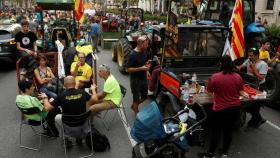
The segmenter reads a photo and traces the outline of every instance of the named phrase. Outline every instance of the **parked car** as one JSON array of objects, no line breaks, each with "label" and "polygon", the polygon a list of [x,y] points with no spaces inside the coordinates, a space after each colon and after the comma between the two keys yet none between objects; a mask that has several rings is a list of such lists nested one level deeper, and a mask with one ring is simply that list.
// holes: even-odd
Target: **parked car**
[{"label": "parked car", "polygon": [[21,25],[16,23],[14,20],[8,19],[0,19],[0,58],[9,58],[16,62],[17,58],[17,52],[15,38],[15,34],[21,30]]}]

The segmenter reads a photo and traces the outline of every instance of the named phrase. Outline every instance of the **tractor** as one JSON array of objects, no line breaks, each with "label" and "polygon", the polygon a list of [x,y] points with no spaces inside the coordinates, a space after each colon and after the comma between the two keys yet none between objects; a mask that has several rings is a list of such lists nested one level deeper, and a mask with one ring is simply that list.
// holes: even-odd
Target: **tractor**
[{"label": "tractor", "polygon": [[[206,81],[214,73],[219,71],[219,61],[222,55],[226,39],[229,32],[228,24],[230,19],[225,19],[225,17],[231,17],[231,15],[235,0],[202,0],[199,6],[204,8],[196,8],[204,13],[193,12],[192,17],[196,18],[200,15],[200,19],[193,19],[190,23],[186,23],[181,25],[177,25],[178,28],[177,39],[175,43],[169,43],[168,35],[165,27],[161,27],[157,26],[165,36],[161,36],[163,41],[165,41],[161,59],[161,70],[159,74],[157,87],[154,93],[162,107],[164,115],[171,116],[183,109],[186,104],[182,98],[181,86],[183,86],[186,80],[192,80],[193,75],[198,79],[194,81],[201,86],[207,86]],[[264,32],[259,25],[252,26],[254,19],[254,12],[255,0],[243,0],[243,6],[244,10],[243,14],[244,18],[243,22],[244,24],[245,48],[255,47],[258,41],[255,39],[262,38]],[[280,89],[280,64],[276,64],[266,77],[267,89],[267,98],[260,101],[264,103],[274,103],[279,101]],[[253,87],[258,87],[258,82],[256,78],[241,72],[241,75],[245,83]],[[246,114],[243,110],[236,125],[236,127],[242,126],[246,120]],[[241,63],[247,58],[246,57],[238,59],[240,60],[235,63]],[[247,28],[254,27],[256,31]],[[178,5],[178,2],[173,2],[173,4]],[[207,98],[207,94],[203,97]],[[211,105],[207,103],[209,108]]]},{"label": "tractor", "polygon": [[[37,19],[40,19],[39,23],[41,29],[42,35],[41,39],[37,41],[37,43],[38,47],[43,51],[41,52],[50,51],[55,51],[55,40],[59,40],[67,47],[71,46],[72,41],[73,43],[76,35],[77,37],[76,23],[75,19],[67,19],[65,16],[67,13],[72,12],[74,16],[74,1],[72,0],[61,1],[53,0],[36,0],[36,4],[35,9],[37,17]],[[53,23],[44,21],[42,17],[44,17],[44,10],[53,11],[55,15],[59,10],[61,13],[61,17],[56,19]]]},{"label": "tractor", "polygon": [[159,35],[159,31],[161,31],[157,29],[153,29],[152,30],[153,26],[149,26],[151,27],[145,29],[141,28],[143,25],[144,20],[143,19],[143,10],[139,8],[128,8],[130,9],[123,10],[121,15],[122,19],[124,16],[124,26],[122,32],[122,36],[117,42],[112,45],[112,59],[113,61],[117,61],[118,67],[120,72],[125,74],[126,73],[126,69],[125,64],[126,63],[128,54],[132,51],[132,49],[136,47],[138,37],[142,35],[147,35],[152,42],[152,40],[154,41],[149,44],[151,45],[149,53],[151,57],[152,52],[158,52],[157,49],[161,43],[161,38]]}]

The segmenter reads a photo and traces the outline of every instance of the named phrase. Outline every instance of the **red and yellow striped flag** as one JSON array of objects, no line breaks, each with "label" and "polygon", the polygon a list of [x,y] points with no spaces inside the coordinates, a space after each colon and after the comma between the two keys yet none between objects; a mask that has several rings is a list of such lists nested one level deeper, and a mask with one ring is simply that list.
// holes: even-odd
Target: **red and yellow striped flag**
[{"label": "red and yellow striped flag", "polygon": [[234,5],[233,13],[231,19],[230,24],[232,24],[232,38],[231,42],[232,54],[233,60],[240,58],[244,56],[244,39],[243,22],[243,13],[242,0],[236,0],[235,7]]},{"label": "red and yellow striped flag", "polygon": [[83,5],[83,0],[75,0],[75,6],[74,13],[75,19],[81,23],[81,20],[83,20],[83,14],[84,10]]}]

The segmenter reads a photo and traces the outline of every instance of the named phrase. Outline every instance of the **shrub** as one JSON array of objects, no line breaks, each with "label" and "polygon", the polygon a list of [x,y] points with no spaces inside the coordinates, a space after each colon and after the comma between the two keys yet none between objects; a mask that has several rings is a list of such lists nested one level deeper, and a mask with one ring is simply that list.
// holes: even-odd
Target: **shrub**
[{"label": "shrub", "polygon": [[270,40],[271,44],[271,48],[274,53],[276,48],[277,50],[277,48],[280,43],[280,26],[275,25],[277,24],[273,24],[269,26],[266,29],[266,33],[265,33],[268,39]]}]

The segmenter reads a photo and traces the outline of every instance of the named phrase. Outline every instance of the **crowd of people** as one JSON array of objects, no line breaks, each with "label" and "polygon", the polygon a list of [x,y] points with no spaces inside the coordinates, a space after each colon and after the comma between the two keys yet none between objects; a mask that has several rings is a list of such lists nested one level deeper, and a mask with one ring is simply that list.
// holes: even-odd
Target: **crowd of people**
[{"label": "crowd of people", "polygon": [[[30,29],[30,22],[24,18],[21,22],[22,30],[18,33],[15,36],[18,51],[20,52],[20,57],[23,57],[23,68],[30,69],[30,63],[34,62],[36,66],[33,72],[34,78],[29,79],[27,78],[20,80],[18,84],[20,93],[16,98],[16,102],[19,107],[28,109],[29,108],[34,107],[38,108],[40,112],[34,115],[26,115],[27,118],[34,121],[40,121],[40,119],[44,119],[48,125],[44,134],[49,136],[56,137],[60,135],[61,127],[63,124],[63,115],[79,115],[89,111],[91,112],[91,118],[103,111],[119,107],[122,96],[119,84],[115,77],[111,74],[109,66],[105,64],[100,65],[98,69],[98,74],[100,78],[104,79],[104,89],[99,93],[97,93],[96,86],[93,82],[93,77],[98,75],[93,73],[92,65],[86,63],[86,57],[84,53],[77,53],[78,61],[73,61],[70,68],[70,73],[65,77],[63,82],[64,90],[60,92],[50,89],[52,80],[59,81],[54,74],[52,68],[48,67],[48,60],[44,53],[38,53],[36,42],[37,38],[36,34]],[[96,25],[97,20],[94,20],[92,24],[92,29],[91,34],[93,39],[95,35],[98,35],[99,28]],[[89,128],[86,124],[82,124],[79,128],[81,128],[80,133],[82,135],[87,133]],[[75,129],[69,128],[65,125],[68,132],[73,133],[78,131]],[[40,94],[36,95],[34,92],[35,86]],[[76,141],[80,144],[82,140],[79,136]],[[90,88],[90,93],[84,90],[88,87]],[[67,139],[66,143],[71,145],[71,141]],[[92,40],[96,42],[97,40]]]},{"label": "crowd of people", "polygon": [[247,112],[251,114],[251,118],[247,124],[247,130],[254,128],[258,128],[266,122],[266,121],[262,116],[260,112],[262,106],[264,106],[262,102],[248,102],[242,108],[240,102],[239,95],[248,97],[246,93],[244,93],[243,88],[243,81],[241,77],[237,72],[242,71],[242,69],[246,69],[246,73],[252,77],[256,78],[257,82],[257,86],[256,88],[260,91],[267,91],[266,80],[266,76],[269,71],[273,71],[273,65],[279,61],[280,46],[279,45],[274,57],[271,60],[269,51],[270,49],[270,42],[266,39],[262,39],[260,48],[251,48],[247,50],[248,59],[244,61],[241,65],[236,66],[229,56],[223,57],[221,61],[221,71],[212,75],[208,82],[208,92],[214,95],[213,100],[214,104],[212,108],[213,112],[213,118],[211,126],[212,132],[211,131],[210,145],[206,153],[199,153],[199,156],[205,158],[214,158],[216,154],[215,153],[220,140],[221,133],[223,133],[223,144],[220,152],[223,158],[227,158],[232,139],[232,135],[234,128],[234,124],[239,118],[241,108]]},{"label": "crowd of people", "polygon": [[[61,127],[63,123],[62,115],[80,115],[90,110],[92,118],[103,111],[118,108],[120,104],[122,96],[119,81],[111,74],[109,65],[103,64],[98,67],[98,76],[104,80],[104,85],[102,91],[97,93],[97,85],[93,84],[93,71],[91,66],[85,62],[86,57],[84,53],[78,53],[78,61],[72,63],[70,69],[70,75],[64,78],[64,91],[58,94],[48,88],[51,81],[56,78],[51,68],[47,66],[48,60],[43,54],[39,55],[36,43],[37,37],[34,31],[35,29],[30,28],[31,22],[24,17],[7,14],[17,21],[21,21],[22,30],[14,36],[20,56],[24,58],[23,67],[28,68],[34,59],[37,59],[38,66],[34,69],[35,82],[26,79],[19,81],[18,85],[20,93],[16,98],[17,105],[23,108],[37,107],[41,112],[35,115],[26,115],[30,120],[39,121],[43,117],[47,122],[49,127],[45,134],[56,137],[60,135]],[[222,155],[226,157],[229,151],[232,139],[233,125],[240,113],[241,105],[239,96],[244,95],[243,91],[243,80],[237,72],[245,68],[247,74],[255,77],[258,82],[258,91],[266,91],[266,76],[268,72],[272,70],[272,65],[280,60],[280,45],[278,48],[275,56],[271,59],[269,51],[270,43],[266,38],[261,41],[261,49],[251,48],[247,50],[248,58],[240,66],[235,66],[229,56],[223,57],[221,61],[221,71],[212,75],[208,82],[207,91],[213,95],[214,104],[212,108],[213,112],[213,117],[212,132],[208,152],[200,154],[201,157],[214,157],[220,138],[220,133],[223,133],[223,142]],[[145,101],[149,94],[153,94],[154,92],[160,66],[160,61],[156,56],[154,59],[155,64],[151,71],[151,62],[148,58],[147,54],[147,50],[149,46],[149,38],[145,35],[138,37],[136,47],[129,55],[126,63],[127,71],[130,75],[130,84],[133,100],[131,108],[136,115],[139,111],[139,105]],[[262,104],[256,102],[243,108],[252,115],[248,123],[246,128],[258,128],[267,121],[260,114]],[[90,25],[89,35],[90,35],[93,47],[98,53],[98,43],[101,33],[100,20],[93,18],[89,21]],[[40,94],[36,97],[32,96],[34,92],[34,86],[37,86]],[[131,17],[130,27],[135,28],[135,17]],[[81,132],[86,132],[89,127],[83,124]],[[85,87],[90,87],[91,93],[84,91]],[[81,138],[77,138],[77,142],[82,142]],[[68,144],[71,144],[71,140],[67,140]],[[53,18],[47,16],[43,18]]]}]

